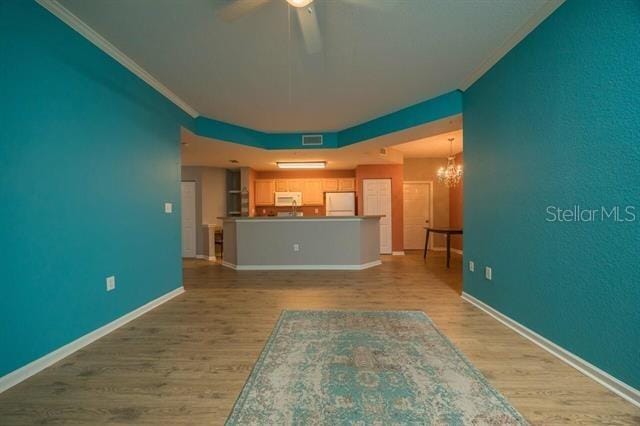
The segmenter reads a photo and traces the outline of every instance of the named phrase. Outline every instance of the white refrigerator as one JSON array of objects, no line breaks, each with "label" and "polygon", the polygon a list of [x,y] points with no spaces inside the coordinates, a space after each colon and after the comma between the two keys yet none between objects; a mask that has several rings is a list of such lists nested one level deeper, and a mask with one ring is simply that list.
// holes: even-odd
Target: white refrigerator
[{"label": "white refrigerator", "polygon": [[326,200],[326,216],[355,216],[355,192],[328,192],[325,194]]}]

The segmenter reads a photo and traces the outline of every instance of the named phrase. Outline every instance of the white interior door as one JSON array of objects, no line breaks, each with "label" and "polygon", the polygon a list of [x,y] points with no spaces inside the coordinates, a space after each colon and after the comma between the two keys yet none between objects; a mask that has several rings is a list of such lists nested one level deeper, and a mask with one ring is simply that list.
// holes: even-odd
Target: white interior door
[{"label": "white interior door", "polygon": [[391,179],[363,179],[363,197],[364,215],[384,215],[380,220],[380,254],[392,254],[392,207],[391,184]]},{"label": "white interior door", "polygon": [[182,244],[182,257],[196,257],[196,186],[195,182],[181,182],[181,202]]},{"label": "white interior door", "polygon": [[404,249],[424,249],[425,232],[424,227],[429,225],[431,218],[431,184],[428,182],[405,182],[403,185],[403,201]]}]

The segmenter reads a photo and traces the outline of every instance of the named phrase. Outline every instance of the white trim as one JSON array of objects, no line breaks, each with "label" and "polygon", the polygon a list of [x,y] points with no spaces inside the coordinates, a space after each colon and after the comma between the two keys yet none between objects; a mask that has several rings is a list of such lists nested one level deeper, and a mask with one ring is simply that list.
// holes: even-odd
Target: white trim
[{"label": "white trim", "polygon": [[[435,251],[446,251],[446,247],[439,246],[437,247],[433,247],[428,250]],[[463,255],[463,251],[459,249],[451,248],[450,247],[450,251],[458,254]]]},{"label": "white trim", "polygon": [[36,2],[53,14],[96,46],[144,81],[192,117],[195,118],[200,115],[198,112],[135,62],[79,18],[63,6],[56,0],[36,0]]},{"label": "white trim", "polygon": [[590,363],[524,326],[467,293],[463,292],[461,298],[482,310],[500,322],[540,347],[576,369],[585,375],[636,406],[640,407],[640,390],[634,388],[614,377]]},{"label": "white trim", "polygon": [[348,265],[238,265],[223,261],[222,265],[229,268],[240,271],[244,270],[251,271],[288,270],[361,270],[370,268],[382,264],[381,259],[363,264],[355,265],[354,264]]},{"label": "white trim", "polygon": [[549,16],[561,5],[563,4],[565,0],[547,0],[540,8],[499,47],[491,52],[487,58],[482,62],[480,66],[464,79],[459,86],[461,90],[465,91],[481,77],[503,57]]},{"label": "white trim", "polygon": [[402,250],[403,251],[392,251],[391,255],[392,254],[394,256],[404,256],[405,254],[406,253]]},{"label": "white trim", "polygon": [[151,310],[184,292],[184,288],[182,286],[163,295],[103,326],[61,347],[0,378],[0,393],[16,385],[75,352]]},{"label": "white trim", "polygon": [[196,259],[198,259],[210,261],[216,261],[216,256],[197,255],[196,255]]}]

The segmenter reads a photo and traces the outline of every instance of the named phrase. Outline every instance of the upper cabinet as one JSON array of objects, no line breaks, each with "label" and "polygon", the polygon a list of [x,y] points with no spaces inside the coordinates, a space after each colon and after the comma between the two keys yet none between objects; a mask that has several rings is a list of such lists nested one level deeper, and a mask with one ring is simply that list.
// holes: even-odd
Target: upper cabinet
[{"label": "upper cabinet", "polygon": [[303,205],[312,206],[319,206],[324,204],[324,192],[355,191],[355,178],[327,178],[323,179],[317,178],[315,179],[255,179],[255,206],[273,206],[275,203],[275,192],[302,192],[302,197]]},{"label": "upper cabinet", "polygon": [[334,192],[339,190],[338,182],[338,178],[332,178],[328,179],[323,179],[323,190],[326,192]]},{"label": "upper cabinet", "polygon": [[276,179],[275,184],[276,192],[303,192],[304,186],[304,179]]},{"label": "upper cabinet", "polygon": [[272,179],[255,179],[255,206],[267,206],[274,205],[275,201],[276,181]]},{"label": "upper cabinet", "polygon": [[324,192],[336,192],[345,191],[343,192],[351,191],[355,191],[355,178],[329,178],[327,179],[323,179],[323,188]]},{"label": "upper cabinet", "polygon": [[353,178],[341,178],[339,179],[338,180],[338,190],[341,191],[355,191],[355,179]]},{"label": "upper cabinet", "polygon": [[303,190],[302,199],[303,205],[324,205],[324,198],[323,183],[322,179],[309,179],[303,181]]},{"label": "upper cabinet", "polygon": [[305,181],[302,179],[289,179],[288,182],[288,191],[291,192],[304,192],[305,188],[304,185]]}]

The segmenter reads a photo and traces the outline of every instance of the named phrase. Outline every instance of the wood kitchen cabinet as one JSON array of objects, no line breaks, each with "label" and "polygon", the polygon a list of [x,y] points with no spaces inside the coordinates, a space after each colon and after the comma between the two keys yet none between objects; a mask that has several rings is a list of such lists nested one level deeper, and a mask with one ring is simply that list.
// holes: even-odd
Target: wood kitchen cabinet
[{"label": "wood kitchen cabinet", "polygon": [[[289,179],[287,180],[288,184],[288,191],[291,192],[304,192],[305,188],[304,183],[306,182],[302,179]],[[303,196],[303,201],[304,199],[304,194]]]},{"label": "wood kitchen cabinet", "polygon": [[255,179],[255,206],[273,206],[275,203],[275,192],[302,192],[302,197],[303,205],[312,206],[317,206],[324,205],[324,192],[355,191],[355,178],[331,178],[319,179]]},{"label": "wood kitchen cabinet", "polygon": [[353,178],[341,178],[339,179],[338,180],[338,190],[341,191],[355,191],[355,179]]},{"label": "wood kitchen cabinet", "polygon": [[272,179],[256,179],[255,182],[255,206],[267,206],[274,205],[275,199],[276,181]]},{"label": "wood kitchen cabinet", "polygon": [[332,179],[324,179],[323,182],[323,190],[326,192],[333,192],[338,191],[339,183],[338,185],[338,180],[339,179],[336,178]]},{"label": "wood kitchen cabinet", "polygon": [[323,183],[322,179],[310,179],[303,181],[303,190],[302,199],[303,205],[324,205],[324,198]]}]

